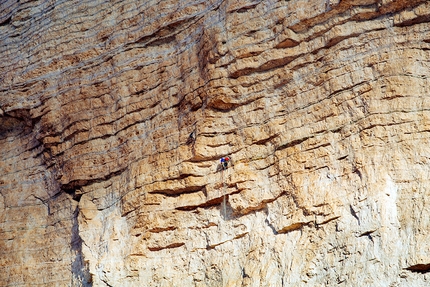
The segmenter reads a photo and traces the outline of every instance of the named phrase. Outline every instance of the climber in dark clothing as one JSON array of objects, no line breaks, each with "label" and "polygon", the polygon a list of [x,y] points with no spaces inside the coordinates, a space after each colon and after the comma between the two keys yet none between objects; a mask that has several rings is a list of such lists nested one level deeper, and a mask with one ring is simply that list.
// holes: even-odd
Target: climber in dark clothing
[{"label": "climber in dark clothing", "polygon": [[190,144],[195,142],[196,138],[196,131],[194,130],[195,131],[191,132],[188,138],[186,143],[189,145]]}]

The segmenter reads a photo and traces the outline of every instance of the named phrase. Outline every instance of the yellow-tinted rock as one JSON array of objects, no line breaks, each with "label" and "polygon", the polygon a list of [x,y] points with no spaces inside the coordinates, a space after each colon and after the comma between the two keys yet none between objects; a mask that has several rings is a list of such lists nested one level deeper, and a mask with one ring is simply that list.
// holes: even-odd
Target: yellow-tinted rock
[{"label": "yellow-tinted rock", "polygon": [[[0,209],[0,286],[428,286],[430,267],[429,222],[430,94],[430,2],[425,0],[216,1],[62,1],[7,1],[0,4]],[[219,159],[226,155],[232,159],[224,171]]]}]

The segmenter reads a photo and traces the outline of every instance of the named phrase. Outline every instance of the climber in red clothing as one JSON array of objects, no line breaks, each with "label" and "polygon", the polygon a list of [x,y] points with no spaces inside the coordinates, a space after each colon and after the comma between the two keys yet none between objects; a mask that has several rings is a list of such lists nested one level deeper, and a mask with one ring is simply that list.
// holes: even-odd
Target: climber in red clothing
[{"label": "climber in red clothing", "polygon": [[226,168],[227,170],[230,160],[230,159],[227,155],[226,157],[222,157],[220,161],[221,161],[222,168],[225,170]]}]

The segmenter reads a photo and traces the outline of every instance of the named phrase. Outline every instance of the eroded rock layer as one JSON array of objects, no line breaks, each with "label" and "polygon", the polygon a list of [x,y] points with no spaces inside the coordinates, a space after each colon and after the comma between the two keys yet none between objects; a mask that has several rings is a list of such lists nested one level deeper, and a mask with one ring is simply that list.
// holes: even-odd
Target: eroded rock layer
[{"label": "eroded rock layer", "polygon": [[[380,0],[258,1],[246,0],[130,1],[29,1],[5,0],[0,5],[0,286],[407,286],[428,286],[430,282],[430,242],[428,238],[430,211],[430,2],[425,0]],[[233,159],[226,170],[220,169],[219,159],[227,154]]]}]

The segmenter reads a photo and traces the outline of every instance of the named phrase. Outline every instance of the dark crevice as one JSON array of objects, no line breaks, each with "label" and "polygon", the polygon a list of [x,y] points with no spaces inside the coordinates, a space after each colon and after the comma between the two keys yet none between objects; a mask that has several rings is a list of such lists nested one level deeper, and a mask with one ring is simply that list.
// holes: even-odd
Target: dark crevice
[{"label": "dark crevice", "polygon": [[71,195],[72,195],[73,199],[79,202],[81,195],[82,197],[82,193],[78,192],[83,186],[87,186],[95,183],[102,182],[103,182],[111,178],[119,175],[123,173],[127,168],[123,168],[119,170],[111,173],[105,176],[99,178],[88,180],[74,180],[68,183],[61,186],[61,190]]},{"label": "dark crevice", "polygon": [[347,158],[348,156],[349,155],[346,155],[342,156],[336,159],[340,161],[341,160],[343,160]]},{"label": "dark crevice", "polygon": [[327,224],[339,218],[340,218],[340,216],[337,216],[333,217],[319,223],[316,223],[315,221],[315,225],[318,229],[319,226]]},{"label": "dark crevice", "polygon": [[223,201],[223,196],[219,197],[218,197],[205,202],[201,204],[196,205],[192,205],[176,207],[175,209],[178,210],[185,211],[189,211],[194,210],[198,208],[207,208],[209,207],[218,205],[222,203]]},{"label": "dark crevice", "polygon": [[72,199],[78,202],[80,201],[82,194],[77,193],[76,190],[77,189],[71,188],[63,188],[62,190],[66,193],[72,196]]},{"label": "dark crevice", "polygon": [[295,41],[295,40],[287,38],[287,39],[284,40],[276,45],[275,48],[280,49],[285,48],[289,48],[299,45],[299,42]]},{"label": "dark crevice", "polygon": [[172,189],[156,190],[149,192],[151,194],[159,194],[170,197],[178,197],[184,194],[188,194],[197,192],[202,190],[206,186],[189,186],[187,187],[175,189]]},{"label": "dark crevice", "polygon": [[112,285],[110,285],[107,281],[106,279],[101,278],[101,281],[105,283],[107,285],[105,286],[112,287],[114,286]]},{"label": "dark crevice", "polygon": [[370,241],[374,242],[373,240],[372,233],[373,233],[377,230],[369,230],[371,231],[367,231],[359,235],[359,237],[367,237]]},{"label": "dark crevice", "polygon": [[152,46],[158,46],[172,42],[176,40],[176,34],[179,34],[194,23],[198,21],[201,17],[194,16],[189,18],[184,19],[171,23],[149,35],[144,36],[138,39],[134,42],[126,45],[126,49],[131,49],[128,47],[138,46],[142,46],[142,45],[147,47]]},{"label": "dark crevice", "polygon": [[314,165],[310,166],[305,166],[305,170],[317,171],[320,170],[325,169],[329,170],[329,167],[327,165],[319,166]]},{"label": "dark crevice", "polygon": [[185,245],[185,243],[173,243],[171,244],[166,246],[160,247],[149,247],[147,248],[151,251],[159,251],[165,249],[177,248]]},{"label": "dark crevice", "polygon": [[305,225],[306,226],[310,224],[310,222],[297,222],[290,225],[284,227],[278,231],[279,234],[283,234],[302,229]]},{"label": "dark crevice", "polygon": [[47,148],[54,146],[56,146],[62,143],[62,142],[66,142],[70,140],[79,134],[83,132],[87,132],[90,130],[88,129],[79,129],[72,132],[72,133],[62,139],[61,142],[57,142],[48,144],[45,144]]},{"label": "dark crevice", "polygon": [[350,207],[350,212],[353,217],[357,219],[358,223],[359,226],[360,224],[360,220],[357,214],[357,213],[352,206],[353,205],[348,206]]},{"label": "dark crevice", "polygon": [[278,59],[271,60],[267,62],[256,68],[251,68],[251,67],[238,70],[234,72],[230,75],[231,78],[236,79],[242,76],[248,75],[254,73],[268,72],[268,71],[276,69],[284,66],[288,64],[294,60],[302,55],[302,54],[292,56]]},{"label": "dark crevice", "polygon": [[247,6],[242,7],[232,12],[243,13],[244,13],[251,9],[253,9],[260,3],[254,3],[252,4],[251,4]]},{"label": "dark crevice", "polygon": [[272,231],[275,236],[276,234],[277,236],[278,232],[275,227],[271,224],[267,218],[266,217],[265,222],[269,227]]},{"label": "dark crevice", "polygon": [[[261,211],[265,211],[267,213],[266,211],[268,207],[267,208],[267,204],[275,201],[286,194],[285,190],[284,192],[282,192],[278,195],[272,198],[263,200],[256,206],[250,206],[248,207],[237,211],[237,213],[242,215],[246,215],[253,212],[253,213]],[[237,194],[241,192],[243,190],[238,190],[238,191],[230,193],[229,195]]]},{"label": "dark crevice", "polygon": [[6,19],[2,22],[0,22],[0,26],[5,26],[10,24],[11,22],[12,17],[10,15],[10,17]]},{"label": "dark crevice", "polygon": [[360,170],[355,166],[353,166],[352,172],[358,175],[360,179],[361,181],[362,179],[362,174]]},{"label": "dark crevice", "polygon": [[403,27],[410,26],[418,24],[430,22],[430,15],[423,15],[410,20],[399,23],[394,25],[395,26],[399,27]]},{"label": "dark crevice", "polygon": [[428,264],[418,264],[410,266],[411,267],[403,268],[406,270],[417,273],[421,273],[422,274],[430,272],[430,263]]},{"label": "dark crevice", "polygon": [[232,238],[219,242],[217,242],[213,244],[207,244],[206,249],[209,250],[215,249],[216,247],[221,245],[232,241],[233,240],[239,239],[247,235],[250,232],[246,232],[239,234],[235,236]]},{"label": "dark crevice", "polygon": [[155,227],[149,230],[148,231],[152,233],[159,233],[168,231],[172,231],[177,229],[177,227],[173,226],[169,226],[167,227]]},{"label": "dark crevice", "polygon": [[242,267],[242,278],[252,278],[245,272],[245,268],[243,267]]},{"label": "dark crevice", "polygon": [[328,142],[324,143],[322,143],[318,145],[312,146],[308,148],[303,150],[303,152],[314,150],[325,147],[332,145]]},{"label": "dark crevice", "polygon": [[147,45],[148,47],[153,46],[159,46],[170,43],[174,42],[176,39],[177,38],[173,35],[171,36],[165,37],[151,42]]},{"label": "dark crevice", "polygon": [[277,146],[276,150],[281,150],[298,145],[305,141],[309,139],[311,137],[305,137],[303,138],[294,140],[278,147]]},{"label": "dark crevice", "polygon": [[71,285],[74,286],[92,287],[92,276],[89,271],[88,263],[84,259],[82,249],[82,245],[83,241],[79,234],[79,224],[77,219],[79,210],[77,206],[73,215],[73,223],[71,235],[71,240],[70,244],[72,253],[76,254],[75,260],[72,263],[71,267],[71,271],[73,276],[72,279],[73,281]]},{"label": "dark crevice", "polygon": [[222,99],[214,97],[216,98],[212,99],[211,100],[208,104],[207,108],[216,112],[220,112],[225,113],[230,112],[241,106],[248,103],[240,103],[226,102]]},{"label": "dark crevice", "polygon": [[[322,50],[325,50],[330,48],[334,46],[347,39],[360,36],[360,35],[358,32],[357,34],[353,34],[342,36],[335,37],[331,39],[323,46],[314,50],[315,51],[310,52],[311,54],[316,55]],[[303,64],[295,66],[293,69],[296,70],[299,68],[303,67],[308,64],[307,63],[303,63]],[[371,31],[375,31],[378,29],[375,29]],[[370,31],[366,31],[366,33],[368,32]]]},{"label": "dark crevice", "polygon": [[[360,35],[359,33],[355,34],[352,34],[344,36],[341,36],[330,39],[328,43],[325,44],[323,48],[326,49],[330,48],[336,45],[344,40],[349,39],[347,38],[352,38],[356,37]],[[318,50],[314,51],[312,53],[318,52]]]}]

